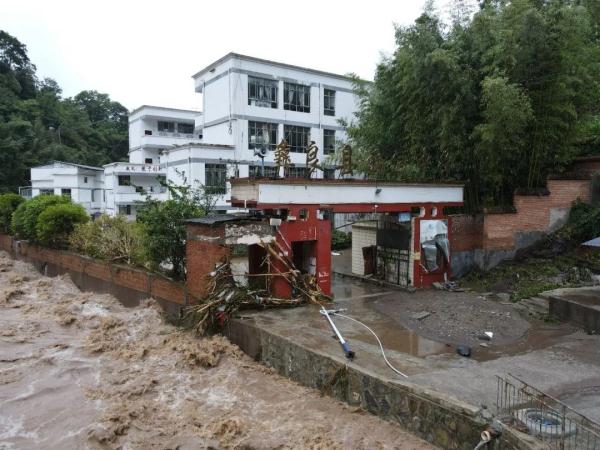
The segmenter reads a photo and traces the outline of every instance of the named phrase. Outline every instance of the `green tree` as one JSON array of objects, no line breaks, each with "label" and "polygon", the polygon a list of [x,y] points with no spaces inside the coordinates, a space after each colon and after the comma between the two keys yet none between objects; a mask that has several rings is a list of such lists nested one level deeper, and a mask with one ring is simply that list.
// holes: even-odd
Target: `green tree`
[{"label": "green tree", "polygon": [[43,211],[50,206],[61,204],[66,204],[71,203],[71,199],[65,196],[49,195],[40,195],[24,202],[18,206],[13,215],[12,220],[12,228],[18,238],[25,239],[33,241],[37,241],[37,230],[38,218]]},{"label": "green tree", "polygon": [[396,28],[397,48],[392,56],[378,64],[374,84],[355,83],[360,100],[359,110],[347,131],[354,146],[359,170],[373,177],[402,180],[461,180],[466,182],[466,203],[473,210],[510,201],[514,188],[543,186],[548,173],[563,171],[576,155],[593,152],[600,135],[600,46],[597,2],[585,0],[538,1],[530,0],[491,0],[480,3],[480,10],[473,14],[465,1],[457,0],[449,27],[441,22],[431,7],[410,26]]},{"label": "green tree", "polygon": [[21,196],[13,193],[6,193],[4,194],[0,194],[0,232],[7,234],[11,232],[12,215],[19,205],[26,200]]},{"label": "green tree", "polygon": [[44,245],[56,248],[66,248],[71,234],[77,225],[85,223],[89,221],[89,216],[84,208],[80,204],[66,203],[61,203],[48,206],[39,214],[36,225],[36,235],[37,241]]},{"label": "green tree", "polygon": [[29,185],[29,169],[33,166],[46,163],[54,159],[92,165],[101,165],[113,161],[126,160],[128,152],[128,135],[127,110],[117,102],[111,100],[108,95],[93,91],[84,91],[72,98],[63,98],[60,86],[52,79],[37,80],[35,66],[28,58],[26,46],[9,34],[0,30],[0,192],[17,190],[19,186]]}]

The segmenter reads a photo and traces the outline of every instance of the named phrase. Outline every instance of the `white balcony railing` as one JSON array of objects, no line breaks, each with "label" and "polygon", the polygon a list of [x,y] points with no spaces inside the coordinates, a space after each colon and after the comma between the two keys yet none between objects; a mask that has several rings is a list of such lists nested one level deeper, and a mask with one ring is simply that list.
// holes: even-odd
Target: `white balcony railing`
[{"label": "white balcony railing", "polygon": [[146,202],[148,196],[153,199],[163,201],[168,199],[168,194],[165,192],[150,192],[146,193],[130,192],[114,192],[114,200],[116,204],[125,204],[142,203]]}]

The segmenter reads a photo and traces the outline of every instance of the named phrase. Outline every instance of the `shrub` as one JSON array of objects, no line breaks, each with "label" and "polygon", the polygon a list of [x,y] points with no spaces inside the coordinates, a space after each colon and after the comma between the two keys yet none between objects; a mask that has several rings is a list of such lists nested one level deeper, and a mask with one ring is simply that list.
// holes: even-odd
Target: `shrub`
[{"label": "shrub", "polygon": [[35,241],[37,238],[37,228],[38,216],[48,207],[54,205],[71,203],[71,199],[65,196],[47,195],[40,195],[24,202],[19,205],[15,211],[12,218],[12,226],[14,233],[20,238]]},{"label": "shrub", "polygon": [[566,226],[559,232],[560,236],[574,241],[578,243],[600,236],[600,207],[594,207],[588,204],[581,202],[574,202],[571,208]]},{"label": "shrub", "polygon": [[84,208],[80,205],[71,203],[65,204],[57,204],[46,207],[39,215],[36,227],[37,239],[40,243],[53,247],[60,248],[66,247],[70,235],[77,224],[85,223],[89,220],[89,216]]},{"label": "shrub", "polygon": [[69,239],[71,245],[74,250],[95,258],[104,259],[113,262],[121,262],[143,266],[145,262],[144,236],[142,224],[134,222],[128,222],[124,216],[110,217],[106,215],[102,215],[94,221],[76,225],[74,230]]},{"label": "shrub", "polygon": [[161,202],[147,202],[137,215],[137,220],[144,226],[145,244],[153,269],[158,269],[166,263],[170,266],[171,276],[176,279],[185,279],[186,232],[184,220],[190,218],[203,216],[204,212],[197,204],[187,198],[177,198]]},{"label": "shrub", "polygon": [[11,231],[12,216],[15,211],[19,205],[26,201],[22,196],[14,193],[6,193],[1,195],[0,196],[0,232],[5,233],[10,233]]},{"label": "shrub", "polygon": [[347,234],[341,231],[333,229],[332,234],[331,246],[332,250],[342,250],[350,247],[352,242],[352,238],[351,234]]}]

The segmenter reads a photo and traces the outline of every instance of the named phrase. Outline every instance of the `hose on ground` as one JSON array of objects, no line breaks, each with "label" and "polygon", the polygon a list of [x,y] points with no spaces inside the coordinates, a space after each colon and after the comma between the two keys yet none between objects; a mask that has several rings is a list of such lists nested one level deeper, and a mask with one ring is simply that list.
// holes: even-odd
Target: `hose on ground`
[{"label": "hose on ground", "polygon": [[384,348],[381,341],[377,335],[372,329],[362,322],[349,316],[335,312],[331,314],[353,321],[361,325],[365,328],[374,336],[378,343],[382,354],[383,358],[388,366],[392,370],[403,377],[408,378],[408,376],[394,367],[389,361],[385,353]]}]

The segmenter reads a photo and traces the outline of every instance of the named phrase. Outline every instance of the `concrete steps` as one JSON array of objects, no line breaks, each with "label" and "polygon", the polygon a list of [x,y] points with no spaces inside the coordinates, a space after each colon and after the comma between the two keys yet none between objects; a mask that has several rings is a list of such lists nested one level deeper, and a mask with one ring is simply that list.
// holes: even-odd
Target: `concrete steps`
[{"label": "concrete steps", "polygon": [[515,304],[515,308],[531,315],[535,317],[546,317],[549,313],[549,303],[547,299],[539,297],[531,297],[533,298],[524,299],[519,302]]}]

